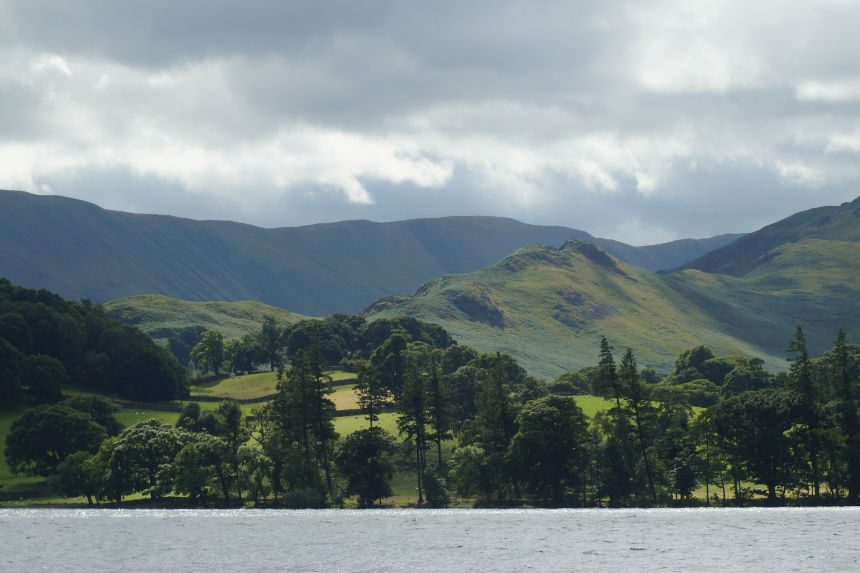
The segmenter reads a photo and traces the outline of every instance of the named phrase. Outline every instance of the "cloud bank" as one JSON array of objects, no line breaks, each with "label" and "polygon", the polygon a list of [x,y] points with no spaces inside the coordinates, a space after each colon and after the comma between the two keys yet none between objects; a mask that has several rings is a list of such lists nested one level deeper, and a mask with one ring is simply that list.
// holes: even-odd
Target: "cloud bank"
[{"label": "cloud bank", "polygon": [[509,216],[532,223],[565,225],[637,244],[752,230],[801,209],[853,199],[860,187],[860,34],[857,2],[582,2],[335,2],[162,2],[8,0],[0,4],[0,187],[77,197],[114,209],[241,221],[268,227],[360,218],[382,220],[469,214]]}]

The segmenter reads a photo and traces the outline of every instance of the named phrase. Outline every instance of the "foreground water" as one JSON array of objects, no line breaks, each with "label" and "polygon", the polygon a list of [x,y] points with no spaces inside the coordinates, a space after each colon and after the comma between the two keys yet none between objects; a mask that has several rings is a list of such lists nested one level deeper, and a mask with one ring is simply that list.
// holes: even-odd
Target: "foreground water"
[{"label": "foreground water", "polygon": [[0,571],[230,571],[373,572],[377,571],[430,572],[485,571],[504,572],[679,571],[717,571],[736,570],[758,572],[824,571],[860,571],[860,508],[785,508],[771,509],[489,510],[306,510],[122,510],[0,509]]}]

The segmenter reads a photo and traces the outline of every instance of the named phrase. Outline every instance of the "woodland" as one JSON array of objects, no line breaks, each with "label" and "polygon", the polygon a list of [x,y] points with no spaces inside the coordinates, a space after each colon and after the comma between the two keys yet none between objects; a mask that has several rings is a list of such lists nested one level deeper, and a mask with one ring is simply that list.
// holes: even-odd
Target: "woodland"
[{"label": "woodland", "polygon": [[[67,301],[52,293],[19,287],[4,279],[0,281],[0,403],[9,425],[2,429],[5,461],[12,476],[41,476],[52,496],[94,504],[152,504],[160,506],[369,507],[393,502],[392,480],[408,475],[415,493],[398,502],[427,508],[447,505],[573,507],[857,504],[860,479],[860,409],[858,405],[860,347],[847,343],[845,331],[833,332],[833,347],[819,357],[809,355],[802,325],[785,334],[787,371],[769,372],[759,358],[739,355],[717,356],[706,345],[688,348],[678,356],[670,373],[638,366],[635,348],[613,348],[604,336],[594,351],[592,365],[546,381],[530,376],[509,354],[480,352],[454,340],[443,328],[408,317],[374,320],[343,314],[285,324],[268,315],[254,332],[229,340],[217,329],[181,331],[167,347],[158,345],[139,330],[110,318],[98,304]],[[191,389],[204,382],[268,371],[275,379],[271,395],[249,407],[234,399],[209,404],[190,399]],[[335,431],[334,371],[351,378],[360,425],[341,435]],[[154,418],[123,424],[117,417],[122,405],[166,405],[179,413],[173,424]],[[601,397],[605,407],[586,415],[579,403],[586,397]],[[387,415],[396,421],[388,430],[382,422]]]}]

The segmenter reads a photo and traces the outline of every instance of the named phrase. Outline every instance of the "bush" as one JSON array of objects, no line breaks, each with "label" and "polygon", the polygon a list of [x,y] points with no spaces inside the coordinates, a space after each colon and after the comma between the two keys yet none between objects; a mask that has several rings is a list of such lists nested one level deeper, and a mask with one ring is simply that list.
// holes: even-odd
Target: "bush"
[{"label": "bush", "polygon": [[422,476],[424,484],[427,504],[433,508],[442,508],[447,507],[449,500],[449,493],[447,490],[447,485],[445,479],[440,477],[435,470],[426,470]]},{"label": "bush", "polygon": [[284,493],[282,497],[283,506],[290,509],[314,509],[326,507],[325,494],[317,489],[313,488],[301,488]]}]

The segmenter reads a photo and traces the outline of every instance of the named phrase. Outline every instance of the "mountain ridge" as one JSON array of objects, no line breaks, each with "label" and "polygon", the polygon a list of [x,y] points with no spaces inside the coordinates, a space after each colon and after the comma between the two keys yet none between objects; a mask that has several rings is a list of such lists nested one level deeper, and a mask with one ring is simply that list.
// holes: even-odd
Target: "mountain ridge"
[{"label": "mountain ridge", "polygon": [[230,221],[201,221],[165,215],[137,214],[106,210],[91,203],[60,196],[40,196],[18,191],[0,191],[0,274],[25,287],[50,289],[68,298],[89,298],[97,303],[142,294],[158,294],[193,301],[222,300],[256,300],[306,315],[323,315],[335,312],[357,312],[381,297],[412,292],[420,283],[434,276],[476,270],[531,242],[558,245],[571,238],[586,239],[624,251],[628,258],[660,266],[677,266],[719,243],[729,241],[730,237],[639,247],[593,237],[584,231],[563,227],[539,226],[499,217],[452,217],[376,223],[362,220],[267,229]]},{"label": "mountain ridge", "polygon": [[[785,349],[797,324],[803,325],[811,354],[819,354],[830,348],[839,328],[846,328],[850,340],[860,340],[856,317],[860,315],[860,269],[857,264],[860,240],[823,239],[819,237],[851,238],[860,220],[854,201],[830,211],[829,228],[817,233],[787,233],[783,237],[801,239],[774,245],[760,237],[769,238],[773,224],[748,235],[746,257],[760,263],[744,276],[690,269],[658,274],[626,263],[587,242],[571,240],[558,249],[534,245],[517,250],[493,265],[468,274],[444,276],[421,285],[414,295],[382,299],[365,310],[367,320],[404,314],[445,327],[456,339],[483,351],[509,351],[530,372],[547,378],[594,363],[600,336],[605,335],[617,349],[633,347],[640,363],[668,373],[676,356],[684,349],[705,343],[718,354],[740,354],[760,357],[774,370],[785,370]],[[775,224],[783,230],[809,219],[802,212]],[[759,245],[760,250],[752,250],[748,245]]]}]

